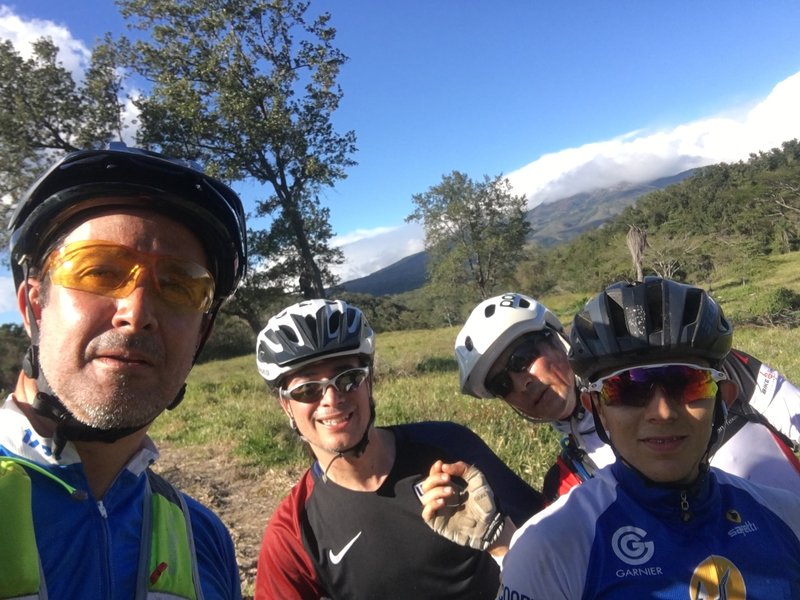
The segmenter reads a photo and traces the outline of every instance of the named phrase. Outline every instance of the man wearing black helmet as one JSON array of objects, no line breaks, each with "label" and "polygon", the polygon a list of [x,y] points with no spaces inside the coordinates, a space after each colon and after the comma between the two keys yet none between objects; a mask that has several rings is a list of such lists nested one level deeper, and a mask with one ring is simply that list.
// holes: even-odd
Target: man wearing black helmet
[{"label": "man wearing black helmet", "polygon": [[646,278],[643,283],[616,283],[592,299],[574,319],[570,333],[570,365],[585,384],[580,393],[594,413],[599,432],[615,452],[616,461],[533,518],[516,533],[504,562],[503,581],[498,598],[730,598],[800,598],[800,497],[787,490],[763,486],[709,466],[709,454],[726,416],[726,406],[736,395],[736,386],[720,369],[731,347],[732,329],[719,306],[702,289],[658,278]]},{"label": "man wearing black helmet", "polygon": [[[543,303],[523,294],[507,293],[483,301],[475,307],[456,338],[455,353],[459,365],[461,392],[480,398],[501,398],[524,418],[535,423],[548,422],[562,435],[562,450],[555,465],[545,477],[543,491],[550,501],[591,476],[598,467],[602,467],[615,460],[610,447],[599,437],[590,408],[580,401],[580,385],[567,358],[570,344],[558,319]],[[733,350],[724,358],[721,370],[739,385],[738,396],[730,408],[725,434],[713,453],[712,464],[731,473],[769,485],[788,488],[800,496],[800,462],[791,450],[800,448],[800,391],[780,373],[744,352]]]},{"label": "man wearing black helmet", "polygon": [[148,468],[159,456],[146,431],[157,415],[180,404],[188,374],[210,332],[219,307],[234,292],[246,265],[244,212],[235,192],[185,162],[118,145],[104,150],[76,152],[65,157],[39,178],[19,202],[10,221],[10,252],[20,312],[31,342],[16,389],[0,410],[0,523],[6,536],[0,556],[0,597],[107,598],[240,598],[239,576],[230,536],[219,518],[194,500],[180,493]]},{"label": "man wearing black helmet", "polygon": [[492,555],[505,549],[510,531],[543,505],[541,497],[501,462],[472,431],[453,423],[431,422],[376,428],[372,370],[375,347],[374,334],[361,310],[344,302],[319,299],[294,304],[271,318],[257,338],[257,368],[277,396],[291,426],[311,448],[315,461],[275,511],[267,526],[259,558],[256,585],[256,599],[357,598],[474,599],[493,598],[499,583],[499,568]]}]

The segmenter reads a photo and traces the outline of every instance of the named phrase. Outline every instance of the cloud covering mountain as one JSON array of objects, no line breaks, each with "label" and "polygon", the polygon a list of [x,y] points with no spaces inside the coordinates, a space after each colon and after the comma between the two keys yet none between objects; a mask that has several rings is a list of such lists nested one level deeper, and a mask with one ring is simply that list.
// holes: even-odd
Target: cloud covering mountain
[{"label": "cloud covering mountain", "polygon": [[[576,194],[614,186],[622,183],[637,184],[709,164],[746,160],[752,152],[766,151],[800,135],[800,71],[776,85],[766,98],[752,106],[732,110],[724,115],[713,116],[664,130],[631,132],[606,141],[596,142],[543,155],[532,162],[507,174],[515,193],[527,196],[529,208]],[[346,256],[346,262],[338,271],[343,281],[367,275],[423,248],[425,235],[418,225],[400,225],[375,231],[362,231],[337,240]]]}]

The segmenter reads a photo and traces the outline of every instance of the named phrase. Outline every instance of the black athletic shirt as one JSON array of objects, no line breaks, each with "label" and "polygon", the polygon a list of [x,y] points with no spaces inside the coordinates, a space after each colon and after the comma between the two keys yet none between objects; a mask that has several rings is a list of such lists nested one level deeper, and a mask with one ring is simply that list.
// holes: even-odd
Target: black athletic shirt
[{"label": "black athletic shirt", "polygon": [[489,599],[495,597],[499,584],[499,567],[489,554],[455,544],[433,532],[421,518],[421,506],[412,485],[426,476],[431,465],[439,459],[449,462],[463,460],[480,468],[491,484],[501,510],[519,525],[543,506],[542,497],[517,476],[470,430],[457,424],[445,422],[426,422],[390,427],[396,438],[396,459],[392,469],[382,486],[375,493],[347,490],[331,481],[323,482],[318,462],[308,470],[278,507],[268,523],[259,557],[255,598],[283,600],[319,598],[352,599]]}]

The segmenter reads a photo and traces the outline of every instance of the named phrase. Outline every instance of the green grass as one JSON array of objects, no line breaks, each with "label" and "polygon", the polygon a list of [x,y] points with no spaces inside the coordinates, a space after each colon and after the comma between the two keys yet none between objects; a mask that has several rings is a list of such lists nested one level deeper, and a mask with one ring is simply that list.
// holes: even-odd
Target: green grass
[{"label": "green grass", "polygon": [[[533,485],[540,487],[544,473],[558,452],[558,438],[551,427],[526,423],[503,403],[496,400],[480,400],[459,394],[457,366],[451,352],[457,328],[426,331],[389,332],[378,335],[376,369],[377,424],[384,425],[423,420],[450,420],[470,426],[513,469]],[[263,467],[304,465],[308,461],[304,448],[290,429],[275,397],[268,392],[255,367],[254,358],[249,356],[200,365],[192,372],[185,400],[175,411],[159,418],[152,430],[153,438],[182,445],[215,444],[231,446],[244,463]],[[800,329],[738,328],[736,334],[736,346],[751,353],[779,369],[792,380],[800,382]]]},{"label": "green grass", "polygon": [[[461,395],[458,388],[458,370],[452,350],[458,327],[433,330],[378,333],[375,365],[377,416],[377,425],[384,425],[423,420],[450,420],[470,426],[513,469],[536,487],[540,487],[543,475],[558,453],[558,437],[549,426],[528,424],[501,401],[481,400]],[[287,420],[256,370],[254,355],[196,366],[191,375],[185,400],[177,410],[159,418],[151,431],[155,440],[168,440],[179,445],[214,444],[232,448],[244,463],[261,467],[297,467],[308,463],[306,451],[288,425]],[[710,287],[729,317],[744,314],[760,295],[780,287],[800,291],[800,253],[771,258],[759,283],[730,277]],[[778,369],[792,381],[800,382],[800,329],[741,326],[736,328],[734,345]],[[566,324],[590,295],[567,294],[542,297]]]},{"label": "green grass", "polygon": [[[558,439],[548,426],[529,426],[500,401],[481,400],[461,395],[458,388],[458,370],[452,351],[457,327],[436,330],[379,333],[375,371],[376,383],[377,425],[384,425],[423,420],[450,420],[467,425],[475,431],[514,469],[533,484],[539,486],[544,472],[556,455]],[[275,397],[269,392],[256,370],[254,356],[197,365],[189,378],[186,398],[176,410],[159,418],[151,430],[153,438],[183,445],[206,444],[210,443],[231,446],[244,463],[263,467],[280,466],[300,466],[308,462],[304,448],[290,429]]]}]

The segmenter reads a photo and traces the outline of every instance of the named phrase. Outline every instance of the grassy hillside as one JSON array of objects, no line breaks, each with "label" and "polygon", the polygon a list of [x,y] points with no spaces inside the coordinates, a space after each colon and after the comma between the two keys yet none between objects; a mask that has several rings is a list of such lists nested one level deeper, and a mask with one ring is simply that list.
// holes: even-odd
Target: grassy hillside
[{"label": "grassy hillside", "polygon": [[[377,421],[379,425],[418,420],[452,420],[472,427],[515,471],[539,488],[545,470],[553,461],[558,449],[558,439],[548,426],[532,426],[518,417],[501,401],[484,401],[460,395],[458,388],[458,374],[452,346],[459,327],[430,330],[415,330],[379,333],[377,340],[376,381]],[[152,430],[154,438],[168,440],[180,444],[233,444],[242,462],[264,466],[298,466],[307,463],[302,446],[289,428],[286,419],[256,371],[254,355],[197,366],[190,377],[186,399],[176,411],[160,418]],[[749,306],[774,288],[787,287],[800,291],[800,253],[769,258],[758,284],[727,279],[710,286],[729,316],[747,312]],[[735,345],[779,369],[793,381],[800,382],[800,329],[737,326]],[[590,294],[560,294],[541,298],[567,323]]]},{"label": "grassy hillside", "polygon": [[751,155],[749,161],[732,164],[721,163],[700,169],[679,183],[644,195],[614,218],[566,243],[546,250],[533,251],[529,260],[520,265],[519,283],[537,294],[553,289],[586,290],[601,289],[610,282],[632,276],[634,272],[627,244],[627,235],[631,225],[647,232],[647,244],[642,263],[645,273],[659,273],[708,286],[711,281],[761,282],[764,275],[762,258],[800,250],[800,142],[792,140],[769,152]]}]

